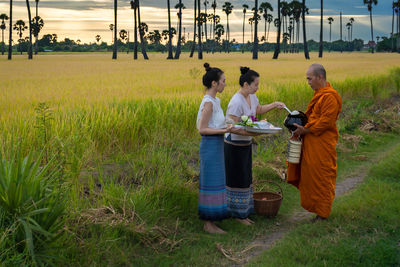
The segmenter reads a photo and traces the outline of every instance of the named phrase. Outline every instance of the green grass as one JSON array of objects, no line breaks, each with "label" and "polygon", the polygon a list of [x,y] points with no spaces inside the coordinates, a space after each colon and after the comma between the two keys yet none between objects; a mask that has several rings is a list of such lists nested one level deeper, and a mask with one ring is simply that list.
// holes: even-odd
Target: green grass
[{"label": "green grass", "polygon": [[272,249],[251,262],[250,266],[400,266],[400,197],[400,144],[389,149],[390,153],[382,160],[372,167],[364,184],[354,191],[334,201],[332,213],[329,221],[314,224],[308,223],[300,226],[290,233]]}]

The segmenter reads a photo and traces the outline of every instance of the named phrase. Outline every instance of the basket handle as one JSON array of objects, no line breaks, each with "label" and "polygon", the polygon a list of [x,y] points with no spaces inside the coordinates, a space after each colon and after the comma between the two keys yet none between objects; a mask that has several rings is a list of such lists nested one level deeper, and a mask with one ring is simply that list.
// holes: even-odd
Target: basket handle
[{"label": "basket handle", "polygon": [[279,188],[280,192],[278,192],[282,197],[283,199],[283,192],[282,188],[278,183],[268,180],[257,180],[259,181],[255,181],[254,180],[253,185],[263,183],[268,183],[273,184],[277,186]]}]

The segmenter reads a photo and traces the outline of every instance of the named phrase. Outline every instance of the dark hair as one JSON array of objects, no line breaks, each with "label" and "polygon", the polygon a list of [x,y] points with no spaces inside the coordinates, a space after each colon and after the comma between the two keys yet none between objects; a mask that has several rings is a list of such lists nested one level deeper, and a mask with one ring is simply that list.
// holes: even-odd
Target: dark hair
[{"label": "dark hair", "polygon": [[209,64],[205,62],[204,67],[206,71],[206,72],[203,76],[203,85],[209,89],[212,87],[212,82],[214,81],[218,83],[221,77],[224,72],[220,69],[218,68],[211,68]]},{"label": "dark hair", "polygon": [[239,82],[240,86],[243,86],[246,81],[249,85],[256,79],[254,78],[256,78],[260,76],[256,71],[249,69],[251,68],[245,67],[240,67],[241,74]]}]

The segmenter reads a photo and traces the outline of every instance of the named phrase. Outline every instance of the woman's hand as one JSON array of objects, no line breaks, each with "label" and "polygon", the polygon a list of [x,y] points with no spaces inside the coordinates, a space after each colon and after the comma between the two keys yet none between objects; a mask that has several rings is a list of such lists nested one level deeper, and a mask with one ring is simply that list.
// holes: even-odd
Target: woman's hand
[{"label": "woman's hand", "polygon": [[282,109],[286,107],[286,105],[284,103],[280,102],[274,102],[274,104],[275,108]]},{"label": "woman's hand", "polygon": [[234,125],[232,124],[228,124],[226,130],[225,128],[225,133],[232,133],[234,130]]}]

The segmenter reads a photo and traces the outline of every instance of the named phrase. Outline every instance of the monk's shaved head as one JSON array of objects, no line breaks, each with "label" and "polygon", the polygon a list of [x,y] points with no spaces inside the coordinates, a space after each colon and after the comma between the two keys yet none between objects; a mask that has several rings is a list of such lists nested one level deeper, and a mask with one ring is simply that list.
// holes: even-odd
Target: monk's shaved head
[{"label": "monk's shaved head", "polygon": [[312,71],[314,75],[315,76],[323,78],[325,81],[326,79],[326,71],[324,67],[320,64],[312,64],[309,69],[312,70]]}]

